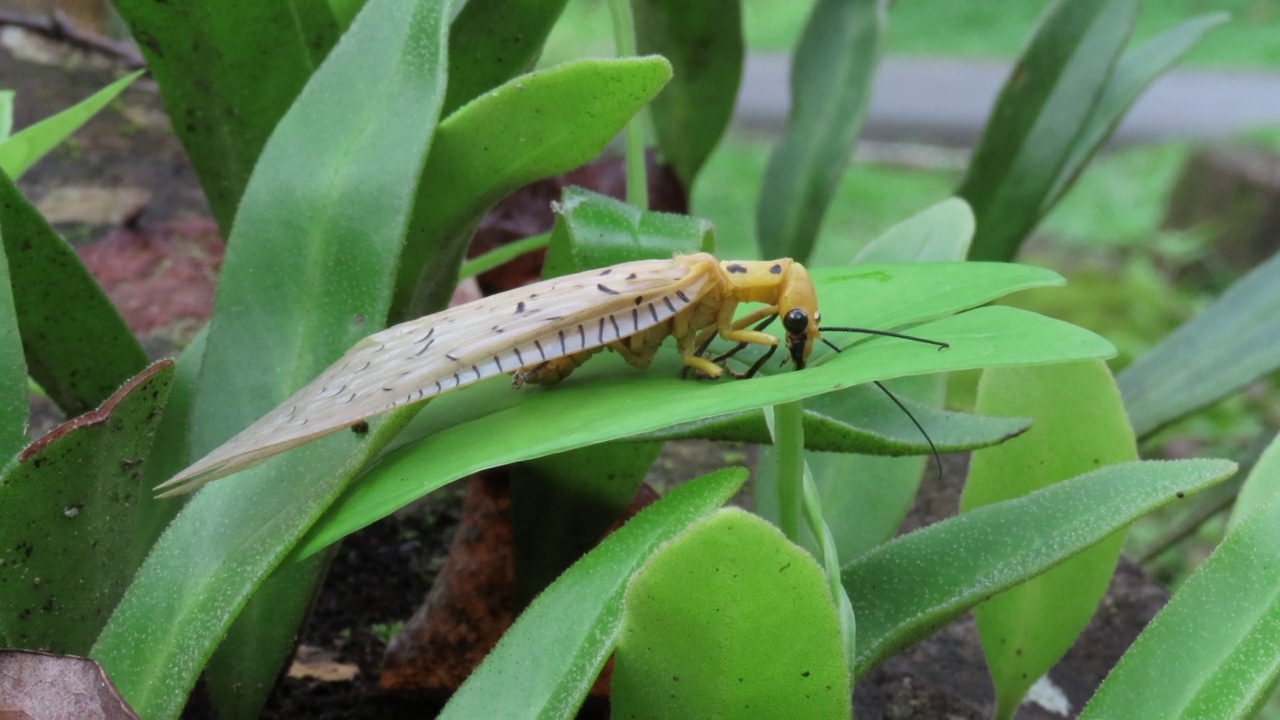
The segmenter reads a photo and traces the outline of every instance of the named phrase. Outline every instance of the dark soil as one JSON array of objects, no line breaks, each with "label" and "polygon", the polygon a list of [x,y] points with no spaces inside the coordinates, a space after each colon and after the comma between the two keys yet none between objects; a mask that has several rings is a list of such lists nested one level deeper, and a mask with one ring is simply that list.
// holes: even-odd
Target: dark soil
[{"label": "dark soil", "polygon": [[378,686],[378,676],[388,634],[375,632],[375,626],[398,625],[411,616],[425,597],[444,560],[458,518],[459,492],[447,488],[432,495],[429,503],[410,512],[400,512],[346,538],[329,570],[323,586],[299,638],[300,645],[330,650],[336,662],[355,664],[360,670],[356,679],[339,683],[283,676],[262,714],[263,719],[307,718],[418,718],[434,716],[447,698],[419,693],[384,693]]}]

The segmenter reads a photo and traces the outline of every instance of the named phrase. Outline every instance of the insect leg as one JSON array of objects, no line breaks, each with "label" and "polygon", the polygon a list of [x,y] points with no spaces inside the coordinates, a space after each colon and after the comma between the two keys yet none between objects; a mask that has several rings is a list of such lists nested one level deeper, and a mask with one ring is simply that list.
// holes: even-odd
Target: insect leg
[{"label": "insect leg", "polygon": [[754,329],[748,330],[743,328],[768,316],[776,316],[778,312],[778,307],[770,305],[753,312],[737,321],[732,321],[732,307],[727,319],[722,316],[717,324],[717,330],[720,337],[731,342],[772,346],[777,344],[778,340],[775,336]]},{"label": "insect leg", "polygon": [[[729,350],[714,358],[713,361],[718,363],[732,357],[749,345],[745,342],[739,342],[736,346]],[[762,331],[767,327],[777,318],[776,313],[766,318],[754,327],[752,330],[758,332]],[[754,319],[749,316],[743,320],[750,319]]]},{"label": "insect leg", "polygon": [[[753,377],[775,353],[779,346],[775,344],[752,364],[745,373],[737,373],[728,366],[727,359],[746,347],[746,343],[741,343],[733,349],[716,358],[716,362],[724,361],[724,368],[736,378],[741,379],[747,379]],[[762,322],[753,329],[761,330],[769,324],[777,316],[775,315]]]},{"label": "insect leg", "polygon": [[695,352],[697,336],[689,329],[687,321],[681,323],[681,317],[676,315],[676,322],[672,333],[676,338],[683,365],[682,377],[686,377],[689,369],[694,369],[710,379],[717,379],[723,372],[719,366]]},{"label": "insect leg", "polygon": [[[777,316],[776,310],[772,308],[762,308],[734,322],[731,326],[731,331],[740,331],[748,325],[764,318],[752,331],[747,331],[765,335],[761,331],[775,320]],[[718,334],[719,328],[715,326],[710,326],[698,334],[697,345],[694,355],[698,357],[704,357],[707,350]],[[720,363],[727,358],[731,357],[751,343],[743,341],[735,347],[710,361],[714,363]],[[689,368],[687,365],[681,377],[686,377]]]}]

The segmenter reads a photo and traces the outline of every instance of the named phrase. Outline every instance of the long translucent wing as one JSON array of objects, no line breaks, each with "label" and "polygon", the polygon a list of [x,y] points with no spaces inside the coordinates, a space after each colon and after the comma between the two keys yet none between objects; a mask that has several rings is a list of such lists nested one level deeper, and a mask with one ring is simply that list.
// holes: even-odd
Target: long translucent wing
[{"label": "long translucent wing", "polygon": [[599,346],[637,333],[668,319],[697,300],[711,287],[717,263],[711,255],[699,254],[664,260],[639,261],[562,277],[519,288],[388,328],[357,343],[338,361],[272,411],[159,487],[164,496],[182,493],[380,413],[495,375]]}]

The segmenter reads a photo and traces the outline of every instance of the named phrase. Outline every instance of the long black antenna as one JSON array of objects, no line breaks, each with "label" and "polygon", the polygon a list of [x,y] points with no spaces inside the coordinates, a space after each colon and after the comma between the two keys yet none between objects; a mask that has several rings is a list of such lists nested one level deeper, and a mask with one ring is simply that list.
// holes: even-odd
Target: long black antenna
[{"label": "long black antenna", "polygon": [[[819,327],[820,332],[850,332],[891,337],[925,343],[938,346],[939,350],[950,347],[948,343],[940,341],[888,331],[856,327]],[[829,342],[823,340],[831,347],[836,347]]]},{"label": "long black antenna", "polygon": [[891,399],[907,416],[919,431],[925,438],[932,452],[939,479],[941,480],[943,472],[939,453],[934,443],[922,426],[914,416],[896,396],[891,392],[879,381],[872,382]]},{"label": "long black antenna", "polygon": [[[900,400],[879,381],[872,381],[881,391],[885,393],[910,420],[917,429],[925,438],[932,453],[940,480],[943,472],[939,453],[933,441],[921,424]],[[827,328],[819,328],[821,332],[852,332],[891,337],[930,344],[938,346],[939,351],[949,347],[949,343],[888,331],[851,327],[831,327]],[[842,352],[840,348],[825,338],[821,338],[822,342],[838,353]]]}]

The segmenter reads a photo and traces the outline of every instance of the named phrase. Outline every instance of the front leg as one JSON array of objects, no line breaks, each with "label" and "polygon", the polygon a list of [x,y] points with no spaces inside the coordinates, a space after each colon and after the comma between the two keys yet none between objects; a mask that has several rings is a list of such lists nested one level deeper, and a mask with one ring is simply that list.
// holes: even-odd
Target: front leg
[{"label": "front leg", "polygon": [[728,341],[743,344],[756,344],[768,347],[772,347],[778,345],[778,339],[773,335],[754,329],[749,330],[745,328],[767,317],[771,318],[777,316],[779,309],[775,306],[766,306],[755,311],[734,322],[733,317],[734,307],[727,307],[727,317],[723,317],[726,307],[722,307],[721,317],[717,318],[717,331],[720,337]]}]

